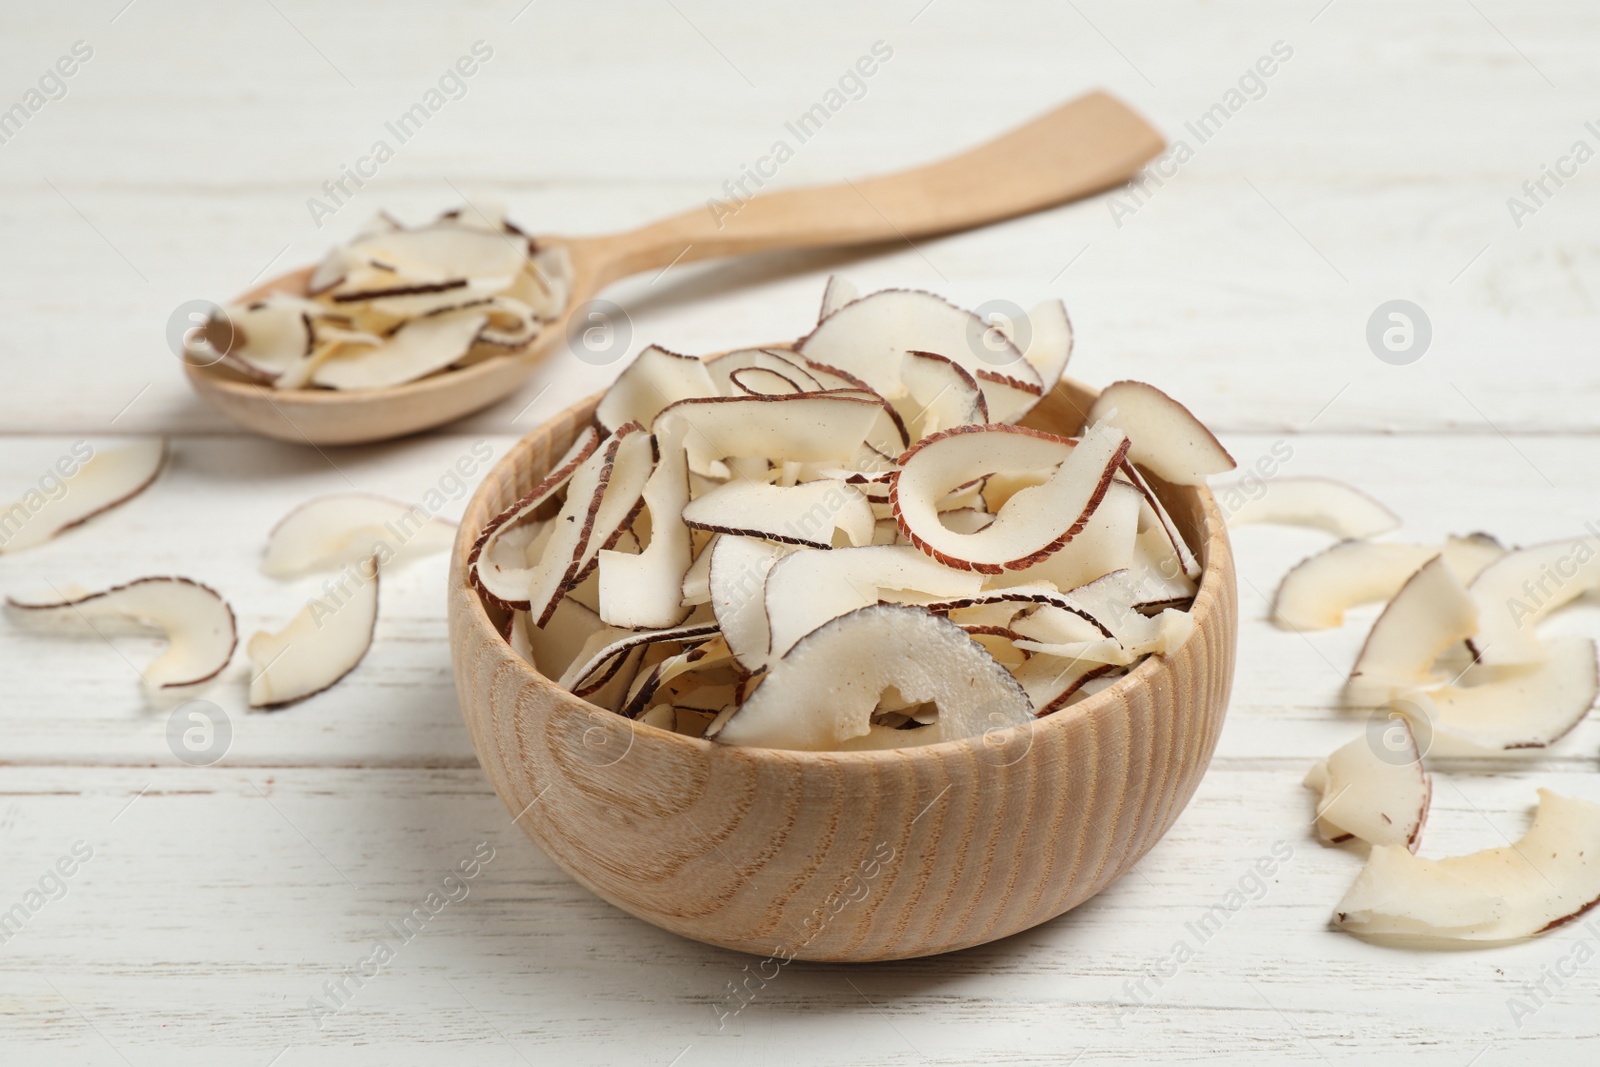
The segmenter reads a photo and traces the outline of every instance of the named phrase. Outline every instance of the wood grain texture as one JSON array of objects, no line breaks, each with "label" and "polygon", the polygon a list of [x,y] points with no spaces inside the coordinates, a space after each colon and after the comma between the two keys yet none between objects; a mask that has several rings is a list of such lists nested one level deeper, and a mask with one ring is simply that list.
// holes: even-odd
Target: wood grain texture
[{"label": "wood grain texture", "polygon": [[[1117,879],[1166,832],[1196,789],[1218,739],[1231,687],[1238,617],[1226,528],[1208,491],[1163,486],[1161,492],[1207,568],[1194,605],[1195,632],[1174,654],[1148,657],[1123,680],[1083,702],[1030,724],[968,740],[880,753],[811,753],[727,746],[656,729],[590,705],[553,685],[510,649],[468,577],[467,560],[478,529],[537,482],[593,415],[594,397],[520,441],[486,477],[464,515],[450,567],[449,616],[458,697],[481,764],[518,824],[558,865],[606,900],[648,922],[698,940],[763,956],[854,962],[916,957],[972,947],[1027,929],[1076,907]],[[1067,435],[1080,431],[1092,392],[1065,381],[1030,416],[1027,424]]]}]

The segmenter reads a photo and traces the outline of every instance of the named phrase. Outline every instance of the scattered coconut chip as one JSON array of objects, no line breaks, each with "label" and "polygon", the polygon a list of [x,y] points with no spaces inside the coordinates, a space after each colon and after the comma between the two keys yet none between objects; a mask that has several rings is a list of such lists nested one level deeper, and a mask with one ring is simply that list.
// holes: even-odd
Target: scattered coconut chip
[{"label": "scattered coconut chip", "polygon": [[1346,684],[1346,697],[1354,706],[1381,706],[1397,696],[1435,682],[1431,669],[1440,655],[1473,634],[1478,624],[1477,605],[1439,555],[1416,570],[1375,621]]},{"label": "scattered coconut chip", "polygon": [[[1376,500],[1348,484],[1321,477],[1279,477],[1269,482],[1265,491],[1253,498],[1246,496],[1226,518],[1230,526],[1264,523],[1304,526],[1324,530],[1344,539],[1371,538],[1399,528],[1400,518]],[[1227,491],[1219,487],[1219,497]]]},{"label": "scattered coconut chip", "polygon": [[1600,589],[1600,539],[1585,536],[1512,550],[1485,567],[1471,583],[1471,594],[1479,609],[1478,631],[1472,635],[1472,646],[1481,662],[1499,665],[1540,662],[1548,654],[1535,629],[1536,624],[1560,607],[1585,594]]},{"label": "scattered coconut chip", "polygon": [[1366,865],[1336,909],[1335,922],[1340,928],[1366,936],[1384,936],[1441,941],[1505,942],[1529,937],[1548,931],[1580,915],[1600,899],[1600,805],[1540,789],[1538,808],[1528,832],[1512,845],[1439,860],[1420,858],[1401,845],[1374,847]]},{"label": "scattered coconut chip", "polygon": [[652,429],[659,435],[669,420],[680,419],[689,425],[687,440],[691,470],[705,473],[712,465],[730,457],[763,457],[771,462],[845,461],[853,457],[876,425],[882,412],[881,404],[856,396],[811,393],[777,397],[745,396],[690,398],[675,403],[658,414]]},{"label": "scattered coconut chip", "polygon": [[1355,605],[1391,599],[1415,571],[1434,556],[1439,556],[1462,583],[1469,582],[1504,549],[1486,544],[1481,534],[1462,538],[1452,537],[1442,546],[1352,540],[1342,541],[1298,564],[1282,579],[1273,604],[1273,620],[1283,628],[1307,631],[1335,628],[1343,624],[1345,611]]},{"label": "scattered coconut chip", "polygon": [[146,438],[116,449],[91,454],[75,472],[61,480],[61,489],[54,496],[35,489],[15,503],[0,510],[0,555],[35,546],[130,500],[152,484],[160,472],[166,453],[165,438]]},{"label": "scattered coconut chip", "polygon": [[147,577],[97,592],[84,592],[75,588],[67,595],[9,596],[6,601],[7,613],[17,624],[35,631],[75,636],[159,633],[167,639],[167,648],[140,672],[148,690],[170,694],[209,684],[227,667],[237,643],[234,613],[228,603],[210,587],[184,577]]},{"label": "scattered coconut chip", "polygon": [[432,516],[418,506],[370,494],[352,493],[316,498],[290,511],[270,532],[261,570],[272,577],[287,578],[339,567],[373,557],[383,566],[450,549],[456,531],[452,524]]},{"label": "scattered coconut chip", "polygon": [[[1033,706],[1020,684],[957,625],[921,609],[899,605],[871,605],[832,620],[807,635],[771,666],[758,687],[719,728],[714,739],[725,744],[808,750],[830,749],[871,732],[871,717],[884,690],[891,686],[907,699],[937,704],[937,721],[925,729],[939,731],[934,739],[945,741],[977,737],[990,730],[1023,725],[1033,718]],[[828,692],[827,701],[817,701],[818,691]]]},{"label": "scattered coconut chip", "polygon": [[1488,752],[1546,748],[1570,732],[1587,714],[1600,694],[1595,642],[1588,638],[1564,635],[1550,638],[1547,643],[1548,658],[1538,663],[1498,666],[1475,664],[1467,669],[1457,683],[1406,694],[1399,706],[1419,709],[1427,716],[1434,743],[1429,751],[1442,755],[1478,755]]},{"label": "scattered coconut chip", "polygon": [[344,582],[326,596],[309,600],[281,632],[259,631],[246,643],[252,671],[248,700],[251,707],[279,708],[329,689],[358,665],[371,645],[377,617],[379,564],[375,555],[362,563],[353,589],[346,589]]},{"label": "scattered coconut chip", "polygon": [[1326,843],[1339,843],[1356,837],[1375,846],[1398,846],[1415,852],[1430,804],[1432,790],[1431,777],[1425,772],[1417,742],[1407,718],[1395,713],[1380,739],[1369,735],[1355,739],[1313,766],[1303,783],[1319,794],[1316,823],[1319,834]]},{"label": "scattered coconut chip", "polygon": [[1236,463],[1223,446],[1186,407],[1155,387],[1138,381],[1118,381],[1103,389],[1091,408],[1086,421],[1092,423],[1102,421],[1125,432],[1132,443],[1128,459],[1171,484],[1202,485],[1208,476],[1235,469]]}]

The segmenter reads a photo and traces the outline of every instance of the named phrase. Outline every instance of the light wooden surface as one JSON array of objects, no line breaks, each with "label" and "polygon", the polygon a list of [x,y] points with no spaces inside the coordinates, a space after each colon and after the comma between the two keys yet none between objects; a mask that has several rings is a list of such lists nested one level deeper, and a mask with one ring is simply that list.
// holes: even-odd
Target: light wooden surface
[{"label": "light wooden surface", "polygon": [[[803,254],[671,270],[617,287],[639,342],[701,352],[802,332],[829,270],[841,265],[862,285],[919,284],[968,302],[1066,297],[1080,335],[1073,373],[1089,382],[1144,376],[1191,404],[1246,464],[1288,440],[1291,470],[1356,480],[1400,510],[1415,538],[1485,527],[1522,542],[1565,535],[1599,517],[1594,271],[1600,208],[1592,162],[1517,228],[1505,201],[1569,150],[1595,112],[1600,13],[1584,2],[1013,4],[810,5],[776,12],[709,0],[640,3],[615,14],[541,0],[464,6],[135,3],[18,7],[0,37],[7,105],[79,38],[96,54],[0,153],[1,497],[15,498],[73,441],[163,429],[177,433],[174,465],[146,498],[59,543],[0,561],[0,586],[178,570],[217,585],[239,609],[243,630],[282,624],[314,586],[271,582],[254,570],[265,529],[295,502],[349,486],[415,499],[480,439],[497,450],[610,378],[615,367],[553,363],[512,399],[444,432],[386,447],[316,451],[244,438],[190,395],[160,334],[181,300],[226,296],[316,253],[382,203],[421,216],[465,194],[504,197],[530,226],[590,234],[638,224],[717,194],[879,38],[896,54],[780,172],[795,185],[919,161],[1099,85],[1118,93],[1175,136],[1281,38],[1295,53],[1219,134],[1118,228],[1105,199],[871,258]],[[1214,766],[1174,828],[1126,877],[1068,916],[1008,941],[944,958],[860,967],[792,964],[719,1032],[714,1008],[748,961],[631,920],[569,881],[514,828],[475,762],[451,689],[439,557],[386,581],[376,644],[365,664],[330,694],[276,715],[244,715],[241,683],[214,693],[237,727],[229,757],[209,770],[178,765],[128,666],[109,649],[3,634],[0,901],[8,908],[81,838],[96,855],[0,952],[0,1063],[673,1063],[1009,1063],[1369,1063],[1398,1059],[1457,1067],[1594,1061],[1597,964],[1579,967],[1518,1030],[1506,1002],[1578,949],[1582,925],[1518,946],[1429,955],[1379,948],[1327,930],[1326,917],[1360,864],[1359,854],[1314,843],[1304,769],[1362,728],[1333,702],[1371,614],[1310,639],[1270,628],[1261,594],[1325,537],[1264,528],[1239,530],[1240,669]],[[1434,856],[1501,844],[1525,828],[1538,784],[1600,800],[1600,721],[1587,721],[1555,751],[1481,767],[1443,766],[1423,851]],[[358,197],[317,231],[304,203],[480,37],[496,55]],[[305,1001],[371,949],[483,840],[497,850],[477,879],[319,1031]],[[1253,901],[1139,1004],[1129,989],[1280,840],[1294,851]],[[1416,300],[1433,318],[1433,350],[1409,368],[1380,364],[1362,337],[1371,310],[1394,297]],[[1600,634],[1600,613],[1582,608],[1560,624]]]},{"label": "light wooden surface", "polygon": [[[563,869],[623,910],[671,931],[768,960],[762,979],[793,960],[860,963],[921,957],[980,946],[1032,928],[1074,908],[1125,874],[1168,831],[1204,775],[1223,725],[1234,668],[1238,610],[1234,569],[1222,514],[1209,493],[1161,484],[1163,502],[1206,569],[1192,607],[1195,632],[1172,654],[1147,658],[1110,689],[1030,725],[949,744],[891,752],[827,753],[741,749],[638,724],[576,699],[530,667],[505,641],[506,612],[488,609],[467,571],[476,532],[538,485],[594,416],[591,402],[564,411],[516,446],[485,478],[458,531],[449,580],[450,634],[458,697],[481,764],[514,821]],[[1026,425],[1064,435],[1079,434],[1096,392],[1065,379],[1028,414]]]}]

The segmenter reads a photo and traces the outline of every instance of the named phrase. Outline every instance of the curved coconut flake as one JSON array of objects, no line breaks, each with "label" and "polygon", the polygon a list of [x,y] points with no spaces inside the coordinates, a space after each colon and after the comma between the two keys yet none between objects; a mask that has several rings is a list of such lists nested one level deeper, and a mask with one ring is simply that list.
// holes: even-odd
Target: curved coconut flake
[{"label": "curved coconut flake", "polygon": [[683,603],[683,581],[693,561],[691,534],[682,517],[689,500],[688,468],[683,438],[687,428],[677,422],[666,427],[656,443],[662,455],[641,492],[648,514],[651,533],[648,545],[636,555],[608,549],[598,552],[600,615],[608,624],[636,629],[676,626],[689,614]]},{"label": "curved coconut flake", "polygon": [[[938,353],[956,362],[981,382],[998,368],[1038,395],[1043,386],[1038,374],[1004,333],[969,311],[955,307],[939,297],[921,290],[889,289],[856,299],[822,320],[810,334],[796,343],[795,350],[808,358],[862,380],[883,397],[900,396],[905,388],[899,372],[905,352],[917,351]],[[989,406],[991,418],[1003,417],[992,400]]]},{"label": "curved coconut flake", "polygon": [[[510,277],[522,270],[527,253],[526,243],[496,231],[440,221],[421,227],[375,233],[352,243],[348,251],[364,260],[382,262],[403,277],[421,280],[465,279]],[[350,290],[341,284],[331,291],[336,299],[349,294]]]},{"label": "curved coconut flake", "polygon": [[316,385],[343,390],[380,388],[410,382],[445,368],[467,354],[488,321],[488,314],[476,308],[469,307],[407,321],[378,348],[365,348],[353,354],[343,354],[322,364],[312,375],[311,380]]},{"label": "curved coconut flake", "polygon": [[843,533],[851,545],[870,545],[875,523],[870,504],[859,491],[839,480],[819,480],[789,487],[775,486],[759,482],[735,481],[724,484],[689,502],[682,512],[683,522],[690,527],[825,549],[833,545],[835,530]]},{"label": "curved coconut flake", "polygon": [[1109,675],[1118,670],[1117,666],[1086,660],[1063,661],[1051,656],[1035,656],[1013,671],[1019,683],[1023,686],[1035,708],[1035,716],[1040,717],[1057,712],[1091,680]]},{"label": "curved coconut flake", "polygon": [[719,635],[668,657],[639,675],[630,686],[627,697],[617,710],[627,718],[637,718],[652,701],[664,696],[675,699],[679,688],[692,689],[696,677],[733,663],[733,658],[725,641]]},{"label": "curved coconut flake", "polygon": [[497,295],[478,306],[489,315],[489,321],[478,337],[477,344],[504,348],[521,348],[530,343],[542,333],[544,325],[532,308],[523,301],[501,295]]},{"label": "curved coconut flake", "polygon": [[822,751],[871,732],[871,719],[882,693],[891,686],[909,701],[937,704],[937,722],[915,734],[938,730],[933,740],[946,741],[980,736],[988,731],[1026,724],[1033,716],[1033,706],[1019,683],[957,625],[921,609],[899,605],[870,605],[830,621],[808,634],[770,667],[761,683],[714,736],[722,744]]},{"label": "curved coconut flake", "polygon": [[645,348],[623,371],[601,399],[595,411],[595,417],[601,426],[611,432],[627,422],[635,421],[649,427],[662,411],[683,400],[717,396],[717,390],[705,363],[695,357],[671,352],[658,346],[652,345]]},{"label": "curved coconut flake", "polygon": [[271,530],[261,568],[263,573],[282,579],[339,567],[375,556],[382,566],[449,549],[454,537],[455,525],[432,516],[418,506],[370,494],[352,493],[317,498],[293,509]]},{"label": "curved coconut flake", "polygon": [[77,636],[158,633],[167,639],[167,648],[139,672],[151,692],[174,693],[212,682],[230,662],[237,640],[234,614],[228,603],[213,589],[185,577],[147,577],[97,592],[6,598],[7,614],[19,625],[41,632]]},{"label": "curved coconut flake", "polygon": [[1052,298],[1037,305],[1027,314],[1031,337],[1022,357],[1041,378],[1042,392],[1047,394],[1057,385],[1063,375],[1072,354],[1074,342],[1073,329],[1063,302]]},{"label": "curved coconut flake", "polygon": [[705,472],[711,464],[733,457],[762,457],[771,462],[841,462],[852,458],[873,430],[883,412],[882,402],[855,396],[811,393],[776,397],[713,397],[684,399],[663,410],[656,418],[653,430],[660,435],[667,420],[681,419],[690,427],[686,441],[691,469]]},{"label": "curved coconut flake", "polygon": [[[583,545],[557,586],[551,587],[548,576],[555,570],[541,571],[546,556],[537,563],[530,588],[530,608],[540,625],[545,625],[550,609],[564,593],[593,576],[597,585],[598,554],[603,549],[614,548],[625,535],[641,509],[643,491],[653,470],[653,439],[635,422],[619,428],[607,448],[594,494],[587,503],[583,518],[574,522],[582,527]],[[593,606],[599,608],[598,592],[596,588]],[[556,521],[562,522],[567,513],[564,509]]]},{"label": "curved coconut flake", "polygon": [[857,286],[840,275],[830,275],[825,286],[818,317],[819,323],[845,305],[858,299],[860,294]]},{"label": "curved coconut flake", "polygon": [[374,635],[378,603],[379,565],[375,556],[361,564],[353,590],[342,581],[329,595],[308,601],[283,630],[273,633],[260,630],[246,643],[252,671],[249,693],[249,706],[272,708],[285,706],[326,690],[347,675],[364,657]]},{"label": "curved coconut flake", "polygon": [[801,551],[788,556],[773,566],[765,584],[764,609],[770,632],[770,655],[777,658],[786,654],[800,639],[828,621],[874,603],[890,590],[914,590],[925,596],[960,597],[973,595],[981,591],[981,577],[975,573],[947,568],[910,546],[870,546],[838,549],[825,552]]},{"label": "curved coconut flake", "polygon": [[1125,432],[1132,443],[1129,455],[1131,461],[1170,483],[1181,485],[1202,485],[1208,476],[1235,469],[1236,462],[1205,426],[1183,405],[1153,386],[1138,381],[1118,381],[1103,389],[1088,413],[1087,421],[1091,423],[1103,420]]},{"label": "curved coconut flake", "polygon": [[537,627],[546,625],[562,595],[580,581],[589,546],[599,525],[600,511],[624,444],[631,440],[630,453],[642,443],[647,450],[650,438],[635,424],[628,424],[606,440],[577,465],[568,482],[566,499],[553,522],[554,528],[543,553],[532,567],[526,592],[527,606]]},{"label": "curved coconut flake", "polygon": [[[1073,589],[1114,571],[1132,568],[1136,562],[1135,554],[1140,538],[1136,531],[1143,501],[1138,491],[1126,483],[1113,482],[1081,531],[1063,548],[1031,566],[989,577],[989,584],[994,587],[1022,585],[1044,581],[1060,589]],[[1164,586],[1161,592],[1152,594],[1150,599],[1166,599],[1171,591]],[[953,528],[947,513],[941,516],[947,527]]]},{"label": "curved coconut flake", "polygon": [[550,679],[559,678],[573,663],[591,636],[607,628],[598,614],[568,596],[558,604],[547,627],[541,629],[532,625],[527,611],[513,611],[509,643],[541,674]]},{"label": "curved coconut flake", "polygon": [[915,441],[937,432],[958,426],[972,424],[983,425],[990,421],[983,392],[970,372],[948,357],[929,352],[914,351],[906,353],[900,372],[906,393],[898,406],[911,441]]},{"label": "curved coconut flake", "polygon": [[1404,692],[1431,684],[1434,661],[1450,647],[1463,641],[1477,630],[1478,612],[1476,604],[1439,555],[1416,570],[1375,621],[1345,687],[1348,700],[1356,706],[1380,706]]},{"label": "curved coconut flake", "polygon": [[[400,286],[373,294],[350,294],[332,297],[342,311],[357,311],[384,321],[399,322],[469,307],[489,310],[493,299],[510,287],[513,275],[453,279],[448,282],[413,286]],[[519,305],[520,300],[493,304],[499,319],[504,320],[509,312]],[[350,306],[359,300],[359,307]]]},{"label": "curved coconut flake", "polygon": [[690,623],[660,630],[632,631],[614,627],[608,627],[591,635],[569,667],[558,679],[557,684],[579,696],[586,696],[600,677],[606,674],[630,652],[663,643],[697,643],[718,634],[718,625],[714,621]]},{"label": "curved coconut flake", "polygon": [[[480,535],[469,558],[472,578],[480,592],[504,606],[525,610],[529,607],[528,596],[535,566],[561,528],[552,522],[538,526],[540,511],[552,506],[558,494],[568,487],[578,469],[594,455],[601,441],[600,433],[593,427],[584,427],[550,471],[532,490],[492,519]],[[532,556],[535,537],[542,534],[544,550]],[[576,551],[563,534],[561,551]]]},{"label": "curved coconut flake", "polygon": [[[900,529],[915,546],[949,566],[992,574],[1030,567],[1062,548],[1082,531],[1103,499],[1129,444],[1120,432],[1092,427],[1075,447],[1058,437],[1017,427],[959,427],[921,441],[904,455],[890,495]],[[961,535],[947,529],[938,521],[936,502],[944,493],[989,470],[1039,466],[1045,456],[1059,456],[1059,466],[1045,483],[1016,492],[997,513],[995,521],[977,534]]]},{"label": "curved coconut flake", "polygon": [[[1354,837],[1376,846],[1399,846],[1415,852],[1427,816],[1432,793],[1431,778],[1424,769],[1420,750],[1407,718],[1396,713],[1379,743],[1369,736],[1358,737],[1313,766],[1303,783],[1319,794],[1316,816],[1317,829],[1323,841],[1336,844]],[[1384,753],[1376,750],[1377,743],[1384,745]]]},{"label": "curved coconut flake", "polygon": [[1479,609],[1479,626],[1471,642],[1481,661],[1488,664],[1534,663],[1545,659],[1546,650],[1534,626],[1556,609],[1585,594],[1600,589],[1600,539],[1585,536],[1516,549],[1485,567],[1471,584],[1471,594]]},{"label": "curved coconut flake", "polygon": [[820,391],[825,387],[793,352],[783,349],[751,348],[733,351],[706,361],[704,365],[715,386],[715,395],[728,396],[738,395],[740,391],[733,381],[734,373],[748,369],[759,369],[771,371],[798,384],[806,391]]},{"label": "curved coconut flake", "polygon": [[[710,551],[720,538],[717,534],[710,534],[710,541],[700,549],[689,569],[685,574],[682,586],[682,604],[688,608],[709,603],[710,599],[709,581]],[[691,531],[691,540],[697,535],[705,536],[706,531]]]},{"label": "curved coconut flake", "polygon": [[1042,386],[987,367],[980,367],[971,370],[983,393],[991,422],[1011,424],[1019,421],[1035,407],[1042,398],[1044,392]]},{"label": "curved coconut flake", "polygon": [[1570,732],[1587,714],[1600,694],[1594,640],[1565,634],[1547,640],[1548,659],[1535,664],[1495,666],[1476,664],[1467,669],[1458,683],[1407,694],[1401,705],[1414,704],[1427,716],[1434,741],[1429,751],[1441,755],[1477,755],[1487,752],[1545,748]]},{"label": "curved coconut flake", "polygon": [[1305,631],[1334,628],[1343,624],[1345,611],[1359,604],[1389,600],[1416,570],[1434,556],[1442,555],[1448,568],[1465,584],[1504,550],[1486,543],[1480,534],[1464,538],[1450,537],[1444,547],[1347,539],[1299,563],[1284,576],[1274,600],[1273,619],[1280,627]]},{"label": "curved coconut flake", "polygon": [[[1253,499],[1247,498],[1225,517],[1230,526],[1254,523],[1267,523],[1304,526],[1323,530],[1345,539],[1371,538],[1392,531],[1400,526],[1400,519],[1375,499],[1348,484],[1321,477],[1278,477],[1267,483],[1265,492]],[[1219,498],[1227,493],[1226,488],[1218,487]]]},{"label": "curved coconut flake", "polygon": [[60,487],[52,496],[42,490],[32,490],[19,501],[0,509],[0,555],[36,546],[132,499],[154,482],[167,455],[165,438],[140,439],[120,448],[92,453],[75,472],[61,480]]},{"label": "curved coconut flake", "polygon": [[1534,936],[1577,917],[1600,899],[1600,805],[1540,789],[1538,809],[1526,834],[1513,845],[1437,860],[1414,856],[1402,846],[1375,847],[1361,873],[1336,909],[1335,924],[1356,934],[1450,941],[1504,942]]},{"label": "curved coconut flake", "polygon": [[767,660],[771,641],[765,601],[766,583],[775,564],[796,550],[792,547],[750,537],[720,536],[709,551],[709,599],[722,633],[733,655],[746,670],[759,670]]},{"label": "curved coconut flake", "polygon": [[783,374],[778,371],[762,367],[747,367],[733,370],[729,376],[730,384],[734,386],[738,393],[755,396],[779,396],[803,392],[805,388],[800,382]]},{"label": "curved coconut flake", "polygon": [[223,319],[212,318],[201,330],[185,335],[184,348],[191,360],[204,364],[219,362],[257,381],[272,382],[310,357],[315,346],[314,318],[327,310],[312,301],[286,293],[274,292],[252,303],[230,305],[224,309]]},{"label": "curved coconut flake", "polygon": [[[1198,559],[1190,548],[1176,524],[1149,483],[1130,460],[1125,460],[1120,473],[1141,493],[1144,501],[1140,523],[1142,533],[1147,524],[1146,518],[1160,528],[1162,535],[1170,545],[1178,566],[1177,570],[1165,572],[1167,578],[1175,580],[1181,576],[1192,581],[1198,581],[1202,569]],[[1160,558],[1164,559],[1166,554],[1162,553]]]}]

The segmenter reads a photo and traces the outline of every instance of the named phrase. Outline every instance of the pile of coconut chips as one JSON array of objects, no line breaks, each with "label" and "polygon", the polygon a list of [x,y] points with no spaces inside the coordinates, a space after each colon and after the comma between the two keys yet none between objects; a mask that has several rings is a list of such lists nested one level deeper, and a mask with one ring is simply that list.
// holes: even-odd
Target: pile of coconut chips
[{"label": "pile of coconut chips", "polygon": [[470,557],[471,578],[486,599],[510,610],[506,640],[540,672],[589,702],[660,728],[728,744],[810,750],[891,749],[977,736],[1058,711],[1113,683],[1146,656],[1172,651],[1189,635],[1201,564],[1151,485],[1150,474],[1171,485],[1195,485],[1235,464],[1183,405],[1146,384],[1120,381],[1103,391],[1080,437],[1068,438],[1016,425],[1057,384],[1072,352],[1072,328],[1059,300],[1042,304],[1028,315],[1025,351],[1009,332],[924,291],[886,290],[859,298],[846,281],[832,279],[815,330],[788,348],[741,350],[710,360],[645,348],[601,399],[594,416],[540,483],[485,526]]},{"label": "pile of coconut chips", "polygon": [[566,250],[558,244],[543,248],[499,212],[488,217],[471,208],[446,212],[430,223],[411,228],[382,213],[348,244],[332,249],[309,277],[306,297],[276,291],[254,302],[229,306],[184,340],[188,359],[202,365],[221,364],[255,381],[282,389],[321,388],[353,391],[394,386],[524,349],[563,312],[568,301],[572,269]]},{"label": "pile of coconut chips", "polygon": [[1562,739],[1586,716],[1600,692],[1595,640],[1575,635],[1541,635],[1535,627],[1551,613],[1600,587],[1600,539],[1587,535],[1510,550],[1483,532],[1427,544],[1372,540],[1401,525],[1390,510],[1350,486],[1324,479],[1278,479],[1229,522],[1283,522],[1325,529],[1342,540],[1296,566],[1282,579],[1272,609],[1277,626],[1303,632],[1338,627],[1356,604],[1385,602],[1344,685],[1345,704],[1370,711],[1368,731],[1313,766],[1304,783],[1318,795],[1316,827],[1324,843],[1364,842],[1371,846],[1367,864],[1335,911],[1336,926],[1366,936],[1440,942],[1515,940],[1553,929],[1600,901],[1600,805],[1542,790],[1533,823],[1520,840],[1466,855],[1433,860],[1417,856],[1434,789],[1424,760],[1440,757],[1510,756],[1542,750]]}]

